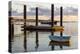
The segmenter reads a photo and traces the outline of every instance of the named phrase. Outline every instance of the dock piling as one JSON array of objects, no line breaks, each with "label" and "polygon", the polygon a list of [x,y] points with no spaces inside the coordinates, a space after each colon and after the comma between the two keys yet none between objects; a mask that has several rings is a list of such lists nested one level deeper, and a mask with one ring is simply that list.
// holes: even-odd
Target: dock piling
[{"label": "dock piling", "polygon": [[[54,4],[52,4],[51,7],[51,23],[52,21],[51,25],[51,29],[54,25]],[[51,35],[54,36],[54,32],[52,31],[51,30]]]},{"label": "dock piling", "polygon": [[[63,26],[63,7],[60,7],[60,26]],[[60,32],[60,36],[62,37],[63,36],[63,32]],[[61,50],[63,48],[61,44],[60,46]]]},{"label": "dock piling", "polygon": [[26,34],[26,5],[24,5],[24,48],[25,52],[27,49],[27,43],[26,45],[27,41],[26,37],[27,39]]},{"label": "dock piling", "polygon": [[12,3],[13,2],[9,1],[9,15],[8,13],[9,17],[9,22],[8,20],[9,26],[9,38],[8,36],[9,40],[8,52],[12,53],[12,43],[11,42],[12,38],[11,34],[12,36],[11,31],[12,33],[11,26],[11,22],[12,10]]},{"label": "dock piling", "polygon": [[[51,29],[54,25],[54,4],[52,4],[51,7],[51,23],[52,21],[51,25]],[[54,45],[52,45],[51,48],[51,50],[54,50]],[[52,31],[51,30],[51,35],[54,36],[54,32]]]},{"label": "dock piling", "polygon": [[[38,7],[36,7],[36,28],[38,25]],[[38,47],[38,31],[36,31],[36,47]]]}]

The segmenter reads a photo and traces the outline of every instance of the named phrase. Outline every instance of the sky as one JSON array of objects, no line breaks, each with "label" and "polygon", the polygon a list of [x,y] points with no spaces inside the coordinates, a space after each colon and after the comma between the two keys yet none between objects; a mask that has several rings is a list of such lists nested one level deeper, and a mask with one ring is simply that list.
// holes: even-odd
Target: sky
[{"label": "sky", "polygon": [[[37,11],[39,11],[39,15],[44,16],[51,16],[51,3],[41,3],[27,2],[14,2],[16,1],[12,2],[12,15],[15,16],[22,16],[23,14],[23,6],[24,4],[27,5],[27,11],[26,11],[28,16],[34,16],[35,14],[35,9],[37,6],[39,10]],[[60,8],[62,5],[63,9],[63,14],[66,15],[78,15],[78,10],[77,5],[63,4],[54,4],[54,14],[55,16],[60,15]]]}]

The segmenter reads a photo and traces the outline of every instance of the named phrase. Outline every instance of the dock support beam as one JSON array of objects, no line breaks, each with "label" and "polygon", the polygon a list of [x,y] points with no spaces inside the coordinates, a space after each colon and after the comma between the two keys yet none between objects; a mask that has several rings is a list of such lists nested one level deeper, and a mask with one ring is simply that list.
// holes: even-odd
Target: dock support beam
[{"label": "dock support beam", "polygon": [[[38,7],[36,7],[36,28],[38,25]],[[36,47],[37,49],[39,44],[38,43],[38,31],[36,31]]]},{"label": "dock support beam", "polygon": [[[51,7],[51,23],[52,21],[51,25],[51,29],[54,25],[54,4],[52,4]],[[54,32],[52,31],[51,30],[51,35],[54,36]],[[54,50],[54,45],[52,45],[52,50]]]},{"label": "dock support beam", "polygon": [[26,34],[26,5],[24,5],[24,48],[26,53],[27,47],[27,43],[26,45],[27,41],[26,37],[27,39]]}]

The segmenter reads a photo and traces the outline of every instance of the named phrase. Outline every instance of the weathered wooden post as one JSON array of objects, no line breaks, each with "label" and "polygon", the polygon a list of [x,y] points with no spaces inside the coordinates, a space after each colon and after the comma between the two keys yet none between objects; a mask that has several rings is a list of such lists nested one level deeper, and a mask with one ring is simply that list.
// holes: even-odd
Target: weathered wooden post
[{"label": "weathered wooden post", "polygon": [[12,3],[13,2],[9,1],[9,15],[8,13],[9,17],[9,22],[8,20],[9,24],[8,22],[9,26],[9,38],[8,36],[9,40],[9,44],[8,48],[9,46],[8,50],[11,54],[12,51],[12,45],[11,42],[12,38],[11,34],[12,36],[11,31],[12,33],[11,28],[11,22],[12,10],[11,5],[12,7]]},{"label": "weathered wooden post", "polygon": [[[60,25],[62,28],[63,24],[63,7],[60,7]],[[60,35],[63,36],[63,34],[64,33],[60,32]]]},{"label": "weathered wooden post", "polygon": [[[51,29],[54,25],[54,4],[52,4],[51,7],[51,23],[52,21],[51,25]],[[52,31],[51,30],[51,35],[54,36],[54,32]],[[52,50],[54,50],[54,45],[52,45]]]},{"label": "weathered wooden post", "polygon": [[[63,26],[63,7],[60,7],[60,26]],[[60,34],[61,38],[63,36],[63,32],[61,30]],[[62,49],[62,46],[59,47]]]},{"label": "weathered wooden post", "polygon": [[[36,28],[38,25],[38,7],[36,7]],[[36,31],[36,48],[38,48],[38,31]]]},{"label": "weathered wooden post", "polygon": [[26,34],[26,5],[24,5],[24,48],[26,52],[27,48],[27,43],[26,45],[27,42],[26,37],[27,39]]},{"label": "weathered wooden post", "polygon": [[[54,25],[54,4],[52,4],[51,7],[51,23],[52,21],[51,25],[51,29]],[[54,36],[54,32],[52,31],[51,30],[51,35]]]}]

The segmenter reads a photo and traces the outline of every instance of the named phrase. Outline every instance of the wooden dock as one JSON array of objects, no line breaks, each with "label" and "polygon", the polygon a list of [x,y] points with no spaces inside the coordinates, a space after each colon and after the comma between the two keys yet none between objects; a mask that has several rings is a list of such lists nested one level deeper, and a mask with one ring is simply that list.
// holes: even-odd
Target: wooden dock
[{"label": "wooden dock", "polygon": [[[32,31],[45,32],[52,32],[50,31],[55,32],[59,32],[62,31],[60,32],[64,31],[64,27],[59,26],[55,26],[51,28],[52,27],[47,26],[49,27],[45,26],[26,26],[26,31]],[[24,29],[21,30],[24,31]],[[22,27],[23,27],[23,26],[22,25]]]}]

